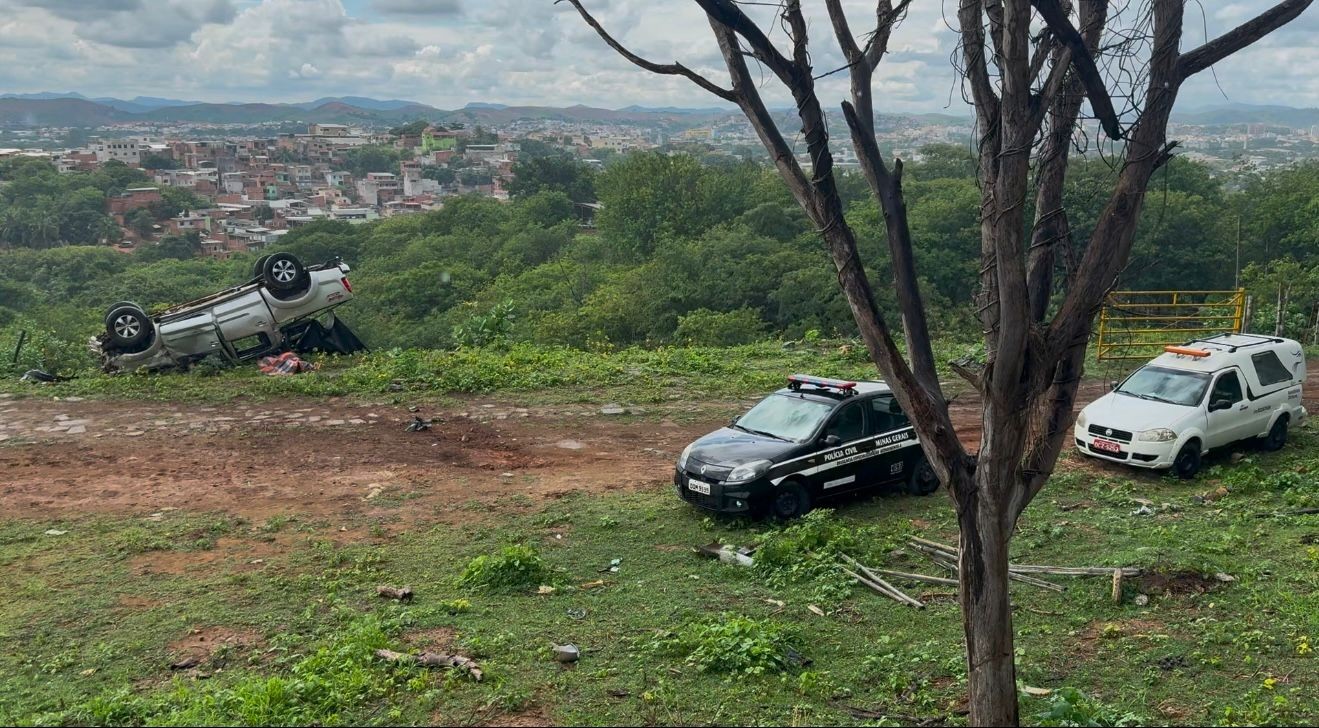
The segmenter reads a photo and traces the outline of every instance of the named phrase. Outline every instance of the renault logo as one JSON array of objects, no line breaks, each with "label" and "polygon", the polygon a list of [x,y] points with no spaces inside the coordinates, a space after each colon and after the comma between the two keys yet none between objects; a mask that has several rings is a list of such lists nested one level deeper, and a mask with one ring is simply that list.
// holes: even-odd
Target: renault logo
[{"label": "renault logo", "polygon": [[1105,430],[1105,435],[1108,436],[1112,436],[1114,431],[1110,428],[1109,428]]}]

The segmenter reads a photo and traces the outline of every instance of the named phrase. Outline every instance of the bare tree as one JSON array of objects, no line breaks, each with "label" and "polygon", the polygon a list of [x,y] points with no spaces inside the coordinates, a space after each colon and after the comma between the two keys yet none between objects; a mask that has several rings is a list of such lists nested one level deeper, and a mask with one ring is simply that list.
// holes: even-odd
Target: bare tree
[{"label": "bare tree", "polygon": [[[620,44],[578,0],[566,0],[612,49],[651,73],[682,76],[743,110],[792,194],[822,236],[866,348],[916,428],[924,452],[953,500],[960,529],[959,583],[967,654],[972,725],[1014,725],[1018,722],[1011,610],[1008,595],[1008,544],[1019,516],[1048,480],[1067,437],[1094,315],[1127,262],[1152,173],[1170,160],[1176,143],[1166,139],[1170,111],[1185,80],[1297,18],[1313,0],[1284,0],[1250,21],[1195,49],[1181,51],[1185,0],[1144,0],[1122,5],[1128,17],[1120,24],[1108,0],[958,0],[957,15],[963,88],[976,113],[981,199],[981,263],[977,308],[987,354],[982,367],[955,367],[983,396],[982,435],[977,453],[968,452],[958,440],[938,378],[916,272],[902,186],[902,162],[883,158],[875,138],[872,79],[911,0],[876,0],[874,24],[858,41],[839,0],[823,0],[850,77],[850,97],[841,107],[863,172],[884,215],[907,357],[898,350],[891,327],[878,309],[836,186],[828,129],[817,90],[801,0],[777,0],[772,4],[789,46],[781,49],[735,0],[693,0],[705,13],[728,70],[729,85],[722,85],[681,64],[648,61]],[[1070,147],[1086,105],[1111,143],[1120,145],[1118,170],[1110,197],[1088,241],[1073,241],[1062,197]],[[759,64],[792,95],[809,161],[809,171],[801,166],[766,105],[747,59]],[[1033,190],[1036,213],[1029,234],[1025,214]],[[1060,260],[1065,276],[1054,280]]]}]

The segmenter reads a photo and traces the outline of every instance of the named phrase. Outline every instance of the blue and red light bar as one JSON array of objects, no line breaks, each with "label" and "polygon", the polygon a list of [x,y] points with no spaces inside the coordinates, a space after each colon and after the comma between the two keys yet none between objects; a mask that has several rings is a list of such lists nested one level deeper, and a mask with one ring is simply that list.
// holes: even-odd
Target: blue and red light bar
[{"label": "blue and red light bar", "polygon": [[808,385],[821,388],[835,389],[850,394],[857,386],[856,382],[843,380],[818,377],[800,374],[793,374],[788,377],[789,387],[795,389],[799,388],[804,385]]}]

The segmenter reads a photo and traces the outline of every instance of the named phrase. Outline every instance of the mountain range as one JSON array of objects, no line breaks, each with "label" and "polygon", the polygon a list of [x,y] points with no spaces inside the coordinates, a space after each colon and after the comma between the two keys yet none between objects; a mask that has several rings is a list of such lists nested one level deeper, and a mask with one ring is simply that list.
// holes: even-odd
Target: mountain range
[{"label": "mountain range", "polygon": [[[509,106],[497,103],[475,102],[456,110],[444,110],[414,101],[399,99],[380,100],[361,96],[327,97],[301,103],[213,103],[158,97],[138,96],[127,100],[109,97],[90,98],[77,92],[0,94],[0,127],[91,127],[135,123],[218,123],[250,125],[272,122],[299,123],[342,123],[381,128],[420,119],[471,124],[505,124],[520,120],[558,120],[583,123],[627,123],[674,127],[695,127],[737,113],[733,108],[628,107],[613,110],[579,105],[563,107],[537,106]],[[1319,125],[1319,109],[1231,104],[1176,112],[1174,122],[1203,125],[1263,124],[1303,128]],[[944,114],[901,114],[924,123],[964,123],[966,118]]]}]

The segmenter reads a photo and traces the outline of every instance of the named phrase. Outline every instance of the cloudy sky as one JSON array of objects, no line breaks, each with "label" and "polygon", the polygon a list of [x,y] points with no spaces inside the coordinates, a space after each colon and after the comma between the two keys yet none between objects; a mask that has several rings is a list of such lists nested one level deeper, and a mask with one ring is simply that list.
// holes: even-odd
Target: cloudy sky
[{"label": "cloudy sky", "polygon": [[[546,0],[0,0],[0,92],[77,91],[92,96],[162,96],[209,101],[303,101],[333,94],[412,99],[447,109],[475,101],[517,104],[624,106],[712,106],[717,101],[682,79],[651,77],[611,53],[568,5]],[[1230,102],[1319,107],[1319,9],[1313,9],[1286,30],[1220,65],[1216,80],[1206,73],[1187,87],[1182,108]],[[892,45],[894,51],[877,76],[877,107],[895,111],[962,111],[948,60],[955,40],[944,19],[953,13],[954,0],[917,0]],[[719,79],[719,59],[707,26],[691,0],[584,0],[606,26],[634,50],[657,61],[680,60]],[[1204,0],[1188,3],[1187,47],[1228,29],[1269,5],[1263,0],[1228,2]],[[826,19],[812,17],[817,73],[838,63]],[[874,7],[861,0],[848,1],[855,29],[863,30]],[[826,91],[841,95],[845,82],[840,78],[825,81]]]}]

